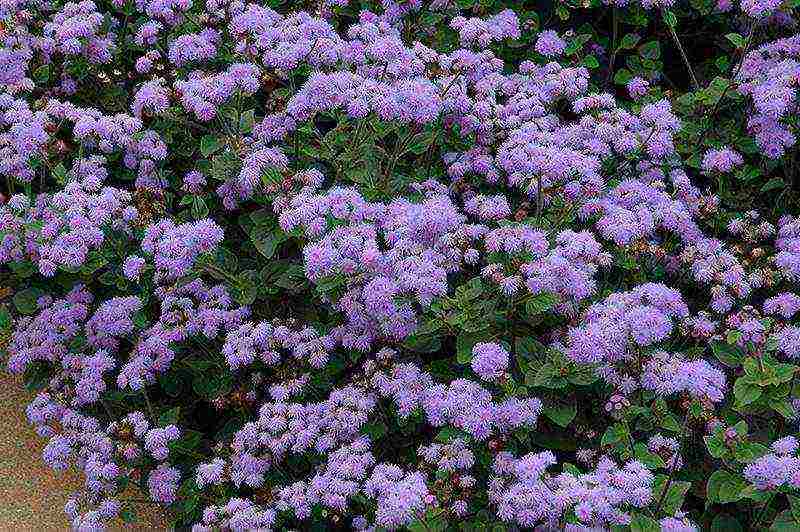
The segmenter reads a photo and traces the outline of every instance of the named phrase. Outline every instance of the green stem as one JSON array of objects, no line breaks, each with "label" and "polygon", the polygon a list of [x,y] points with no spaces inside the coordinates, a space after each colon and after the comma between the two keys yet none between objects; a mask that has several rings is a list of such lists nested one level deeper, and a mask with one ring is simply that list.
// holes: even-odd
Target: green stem
[{"label": "green stem", "polygon": [[142,389],[142,394],[145,400],[147,406],[148,412],[152,421],[155,422],[157,421],[155,415],[154,410],[151,403],[145,387],[145,388]]},{"label": "green stem", "polygon": [[617,47],[619,23],[618,10],[617,8],[613,8],[612,13],[612,40],[611,51],[612,51],[609,62],[609,69],[606,82],[606,85],[609,86],[613,80],[615,59],[617,54]]},{"label": "green stem", "polygon": [[688,71],[694,90],[699,90],[700,86],[694,72],[688,57],[673,26],[667,23],[666,23],[675,44]]},{"label": "green stem", "polygon": [[756,26],[754,23],[748,35],[747,41],[738,65],[736,69],[732,74],[730,81],[725,87],[719,98],[716,101],[709,115],[705,126],[698,137],[701,141],[705,136],[712,124],[713,124],[720,105],[727,94],[728,90],[732,86],[742,67],[745,59],[749,52],[753,42],[756,30]]}]

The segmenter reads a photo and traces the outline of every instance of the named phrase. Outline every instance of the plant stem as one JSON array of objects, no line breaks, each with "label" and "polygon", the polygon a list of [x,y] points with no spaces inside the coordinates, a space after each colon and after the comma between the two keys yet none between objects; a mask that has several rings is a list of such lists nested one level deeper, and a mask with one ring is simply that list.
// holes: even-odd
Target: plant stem
[{"label": "plant stem", "polygon": [[145,400],[148,410],[148,412],[153,422],[156,422],[156,420],[153,408],[146,390],[146,388],[142,388],[142,394]]},{"label": "plant stem", "polygon": [[613,79],[614,71],[614,66],[617,52],[618,30],[619,29],[618,12],[618,8],[613,8],[612,13],[612,34],[611,55],[609,61],[609,66],[606,84],[609,87]]},{"label": "plant stem", "polygon": [[746,44],[739,62],[736,69],[732,74],[730,82],[725,87],[719,98],[715,103],[708,117],[708,121],[705,127],[699,136],[699,140],[706,136],[705,135],[716,117],[716,114],[721,103],[727,94],[728,91],[741,70],[745,59],[751,47],[756,29],[756,25],[754,24],[749,32]]},{"label": "plant stem", "polygon": [[700,86],[696,77],[693,70],[688,57],[683,47],[680,42],[679,38],[673,26],[669,24],[666,24],[677,47],[680,53],[682,59],[688,71],[694,90],[699,90]]}]

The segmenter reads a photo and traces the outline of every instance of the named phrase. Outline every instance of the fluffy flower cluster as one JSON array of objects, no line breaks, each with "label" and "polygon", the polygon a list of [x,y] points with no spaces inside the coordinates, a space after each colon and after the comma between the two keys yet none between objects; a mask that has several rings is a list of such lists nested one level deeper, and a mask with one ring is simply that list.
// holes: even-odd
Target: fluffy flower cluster
[{"label": "fluffy flower cluster", "polygon": [[[787,149],[795,144],[796,136],[787,120],[797,109],[797,89],[795,80],[800,70],[800,37],[784,38],[764,45],[749,53],[745,58],[738,76],[738,92],[752,99],[755,114],[748,119],[748,128],[754,134],[760,149],[769,157],[777,158],[783,155]],[[750,10],[760,12],[769,11],[760,7],[761,2],[755,2]]]},{"label": "fluffy flower cluster", "polygon": [[32,205],[26,197],[20,195],[12,198],[6,205],[0,206],[0,231],[3,235],[0,251],[0,263],[18,262],[29,260],[36,263],[41,274],[47,277],[53,276],[59,268],[77,270],[92,258],[92,252],[100,249],[113,231],[126,233],[138,216],[136,208],[131,205],[131,196],[129,192],[101,185],[107,176],[104,158],[98,156],[88,159],[77,160],[72,171],[74,178],[59,192],[52,194],[40,194]]},{"label": "fluffy flower cluster", "polygon": [[771,446],[771,452],[757,459],[747,466],[744,471],[745,478],[754,485],[757,490],[770,490],[779,488],[785,485],[795,488],[800,487],[800,459],[797,455],[799,445],[796,437],[788,436],[774,442]]},{"label": "fluffy flower cluster", "polygon": [[498,454],[493,465],[494,477],[490,479],[489,492],[490,501],[497,506],[498,515],[504,521],[524,527],[557,527],[567,510],[573,510],[582,527],[599,528],[630,523],[630,515],[626,510],[648,506],[653,497],[652,486],[654,478],[651,472],[639,462],[628,462],[622,468],[606,457],[601,458],[596,470],[586,474],[575,475],[567,472],[552,477],[546,470],[557,463],[553,454],[546,451],[538,454],[531,453],[518,459],[505,452]]},{"label": "fluffy flower cluster", "polygon": [[[684,479],[708,470],[704,450],[682,448],[709,418],[709,434],[751,397],[754,417],[772,409],[795,424],[799,405],[787,381],[799,356],[800,221],[794,204],[776,224],[740,207],[742,194],[705,191],[761,171],[792,200],[800,51],[798,35],[758,45],[762,27],[778,37],[793,27],[789,2],[742,0],[736,24],[754,25],[726,96],[747,103],[735,109],[721,101],[710,112],[747,118],[705,134],[697,154],[686,140],[712,91],[700,89],[684,100],[657,86],[661,77],[637,67],[662,62],[649,43],[638,48],[624,100],[608,88],[624,80],[614,61],[634,47],[639,35],[611,36],[609,51],[577,34],[541,28],[533,12],[436,0],[382,0],[380,14],[342,0],[319,1],[317,12],[280,12],[256,3],[182,0],[84,1],[0,0],[0,173],[6,180],[0,206],[1,291],[0,338],[9,369],[40,390],[26,413],[47,442],[43,459],[56,470],[78,466],[86,475],[86,488],[65,507],[74,529],[95,530],[124,511],[118,495],[129,478],[196,532],[319,526],[372,530],[459,523],[484,529],[491,522],[539,530],[605,530],[650,513],[664,531],[697,530],[677,501]],[[789,435],[739,469],[757,491],[800,488],[797,439]],[[732,427],[712,452],[740,457],[760,448]],[[556,425],[565,457],[577,439],[579,470],[546,450]],[[672,0],[640,0],[641,8],[661,11],[670,26]],[[722,0],[712,21],[733,21]],[[632,2],[607,0],[617,11]]]}]

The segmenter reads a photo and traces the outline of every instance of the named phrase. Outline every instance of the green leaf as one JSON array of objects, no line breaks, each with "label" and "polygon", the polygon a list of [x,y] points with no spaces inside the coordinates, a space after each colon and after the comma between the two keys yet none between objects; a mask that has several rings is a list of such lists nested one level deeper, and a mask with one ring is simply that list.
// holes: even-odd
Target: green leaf
[{"label": "green leaf", "polygon": [[660,532],[661,528],[658,522],[651,518],[641,514],[636,514],[631,518],[630,528],[631,532]]},{"label": "green leaf", "polygon": [[9,267],[16,276],[20,278],[28,278],[37,273],[38,273],[38,268],[32,261],[28,260],[18,261],[8,263]]},{"label": "green leaf", "polygon": [[272,259],[280,244],[286,240],[286,234],[279,230],[263,230],[256,228],[250,234],[251,241],[261,255],[268,259]]},{"label": "green leaf", "polygon": [[710,532],[743,532],[743,527],[736,518],[727,514],[717,514],[711,524],[710,528]]},{"label": "green leaf", "polygon": [[194,391],[206,400],[210,400],[222,395],[227,394],[232,389],[233,383],[233,378],[231,374],[227,373],[220,373],[212,372],[210,373],[204,373],[195,375],[192,384]]},{"label": "green leaf", "polygon": [[432,131],[425,131],[414,136],[410,141],[406,151],[420,156],[426,152],[436,139],[436,134]]},{"label": "green leaf", "polygon": [[661,418],[660,422],[660,426],[665,429],[674,432],[679,432],[683,429],[677,417],[674,414],[668,413]]},{"label": "green leaf", "polygon": [[470,364],[473,357],[473,349],[476,344],[487,339],[486,334],[478,334],[462,333],[456,338],[457,360],[459,364]]},{"label": "green leaf", "polygon": [[544,313],[548,311],[559,302],[559,298],[554,294],[545,292],[532,297],[527,300],[525,306],[526,313],[530,316],[536,316]]},{"label": "green leaf", "polygon": [[[671,480],[665,475],[658,475],[655,480],[653,490],[655,496],[655,500],[659,500],[663,498],[661,508],[665,514],[672,515],[676,512],[681,509],[686,494],[691,486],[691,482],[683,481]],[[664,491],[666,487],[666,494]]]},{"label": "green leaf", "polygon": [[661,57],[660,45],[658,41],[651,41],[646,43],[639,47],[639,54],[644,58],[652,60],[657,60]]},{"label": "green leaf", "polygon": [[729,454],[729,451],[725,444],[723,434],[722,436],[722,431],[717,431],[713,434],[708,436],[703,437],[710,455],[715,458],[721,458]]},{"label": "green leaf", "polygon": [[727,471],[720,470],[713,473],[709,478],[707,485],[707,497],[708,503],[719,503],[724,504],[737,501],[741,499],[743,495],[743,490],[748,487],[747,482],[742,478]]},{"label": "green leaf", "polygon": [[774,177],[766,182],[760,189],[761,192],[766,192],[774,190],[784,189],[786,186],[786,184],[782,178],[778,177]]},{"label": "green leaf", "polygon": [[793,517],[795,521],[800,522],[800,496],[789,494],[788,498],[790,505],[790,509]]},{"label": "green leaf", "polygon": [[368,436],[373,442],[378,440],[384,436],[388,433],[388,429],[385,423],[376,422],[367,424],[362,427],[362,432]]},{"label": "green leaf", "polygon": [[160,387],[165,393],[171,397],[176,398],[180,396],[183,389],[183,380],[176,375],[171,373],[165,373],[160,375],[158,379]]},{"label": "green leaf", "polygon": [[191,209],[192,218],[196,220],[200,220],[205,218],[209,215],[209,210],[204,199],[200,196],[194,196]]},{"label": "green leaf", "polygon": [[623,36],[621,40],[619,45],[619,49],[633,49],[637,45],[641,38],[638,34],[628,33]]},{"label": "green leaf", "polygon": [[36,82],[40,84],[43,84],[48,82],[50,78],[50,65],[46,64],[39,67],[34,71],[33,77]]},{"label": "green leaf", "polygon": [[266,186],[275,186],[280,184],[283,180],[283,176],[279,170],[273,167],[266,167],[263,172],[261,178],[262,183]]},{"label": "green leaf", "polygon": [[761,444],[747,441],[742,441],[735,446],[734,453],[735,458],[740,462],[747,464],[768,453],[769,449],[765,446]]},{"label": "green leaf", "polygon": [[16,309],[20,314],[29,315],[33,314],[38,310],[37,300],[45,294],[40,288],[31,287],[16,293],[13,298],[13,302]]},{"label": "green leaf", "polygon": [[776,364],[772,364],[767,367],[771,368],[774,372],[774,375],[772,384],[779,384],[791,381],[795,373],[798,369],[798,367],[791,364],[781,363]]},{"label": "green leaf", "polygon": [[633,77],[630,71],[624,68],[622,68],[615,73],[614,78],[614,83],[620,85],[624,85],[628,83]]},{"label": "green leaf", "polygon": [[203,433],[193,430],[188,430],[184,429],[181,433],[181,437],[177,441],[170,442],[169,447],[171,451],[180,454],[190,454],[199,447],[202,439]]},{"label": "green leaf", "polygon": [[126,523],[131,524],[136,522],[136,516],[134,512],[131,508],[125,508],[121,510],[120,515],[121,520]]},{"label": "green leaf", "polygon": [[737,33],[729,33],[725,35],[726,39],[730,41],[735,46],[740,49],[746,48],[746,39],[741,35]]},{"label": "green leaf", "polygon": [[575,402],[569,403],[557,402],[557,403],[546,405],[543,410],[546,417],[558,425],[565,428],[570,424],[577,414],[577,406]]},{"label": "green leaf", "polygon": [[563,388],[567,385],[567,381],[561,374],[561,368],[550,362],[546,362],[537,368],[533,369],[526,374],[526,384],[530,386],[535,386],[553,389]]},{"label": "green leaf", "polygon": [[215,153],[222,147],[222,145],[218,138],[211,135],[205,135],[201,138],[200,145],[200,151],[203,156],[206,157]]},{"label": "green leaf", "polygon": [[443,443],[448,443],[457,438],[464,438],[464,432],[454,427],[450,426],[446,426],[438,432],[436,437],[436,441]]},{"label": "green leaf", "polygon": [[12,324],[12,320],[11,315],[7,308],[4,306],[0,308],[0,330],[7,330],[11,328]]},{"label": "green leaf", "polygon": [[718,341],[711,342],[712,351],[716,358],[725,365],[731,367],[737,367],[741,365],[745,355],[743,351],[737,346]]},{"label": "green leaf", "polygon": [[665,463],[661,457],[655,453],[651,453],[644,443],[635,443],[634,448],[635,458],[640,462],[650,469],[657,469],[666,467]]},{"label": "green leaf", "polygon": [[589,385],[599,380],[599,376],[596,373],[594,368],[590,366],[577,365],[571,368],[566,377],[571,384],[582,386]]},{"label": "green leaf", "polygon": [[738,406],[744,406],[749,405],[761,397],[762,391],[760,387],[749,383],[745,377],[739,377],[734,384],[734,394]]},{"label": "green leaf", "polygon": [[255,122],[254,109],[249,110],[245,111],[240,115],[239,122],[239,129],[241,133],[247,134],[251,133]]},{"label": "green leaf", "polygon": [[599,68],[600,65],[598,59],[593,55],[589,55],[584,58],[583,64],[588,68],[591,69]]},{"label": "green leaf", "polygon": [[35,392],[43,389],[48,385],[52,377],[51,371],[49,365],[41,362],[37,362],[28,366],[23,375],[23,381],[26,389],[31,392]]},{"label": "green leaf", "polygon": [[442,346],[441,338],[434,335],[426,335],[414,334],[409,337],[403,342],[403,346],[411,351],[419,353],[433,353],[439,351]]},{"label": "green leaf", "polygon": [[233,297],[236,302],[241,305],[249,305],[253,304],[258,294],[258,272],[251,270],[245,270],[238,275],[233,292]]},{"label": "green leaf", "polygon": [[770,406],[777,412],[782,415],[785,419],[790,421],[796,419],[797,412],[795,410],[794,406],[790,402],[786,400],[781,400],[783,401],[770,402]]},{"label": "green leaf", "polygon": [[66,169],[62,163],[58,163],[52,170],[52,174],[58,183],[63,185],[66,181],[67,173]]},{"label": "green leaf", "polygon": [[670,10],[665,10],[663,13],[663,19],[666,25],[671,28],[677,28],[677,19],[674,13]]},{"label": "green leaf", "polygon": [[164,412],[159,416],[158,426],[162,427],[173,424],[178,424],[180,417],[180,407],[178,406]]},{"label": "green leaf", "polygon": [[601,440],[601,446],[611,446],[626,441],[629,436],[629,432],[625,425],[617,422],[616,424],[609,426],[605,432]]},{"label": "green leaf", "polygon": [[785,510],[776,516],[772,524],[769,529],[770,532],[797,532],[800,528],[800,523],[794,519],[791,510]]}]

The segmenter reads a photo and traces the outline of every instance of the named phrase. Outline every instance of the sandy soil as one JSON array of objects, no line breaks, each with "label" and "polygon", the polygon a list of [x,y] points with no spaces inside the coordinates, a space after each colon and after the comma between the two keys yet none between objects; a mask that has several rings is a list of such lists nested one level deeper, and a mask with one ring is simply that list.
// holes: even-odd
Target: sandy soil
[{"label": "sandy soil", "polygon": [[[31,397],[19,381],[0,368],[0,531],[66,531],[70,528],[63,512],[64,505],[71,493],[79,489],[83,481],[77,471],[57,473],[46,467],[41,458],[44,441],[38,437],[25,418],[24,409]],[[110,530],[168,530],[167,522],[162,513],[152,506],[141,504],[134,511],[140,522],[135,527],[119,522],[110,524]]]}]

